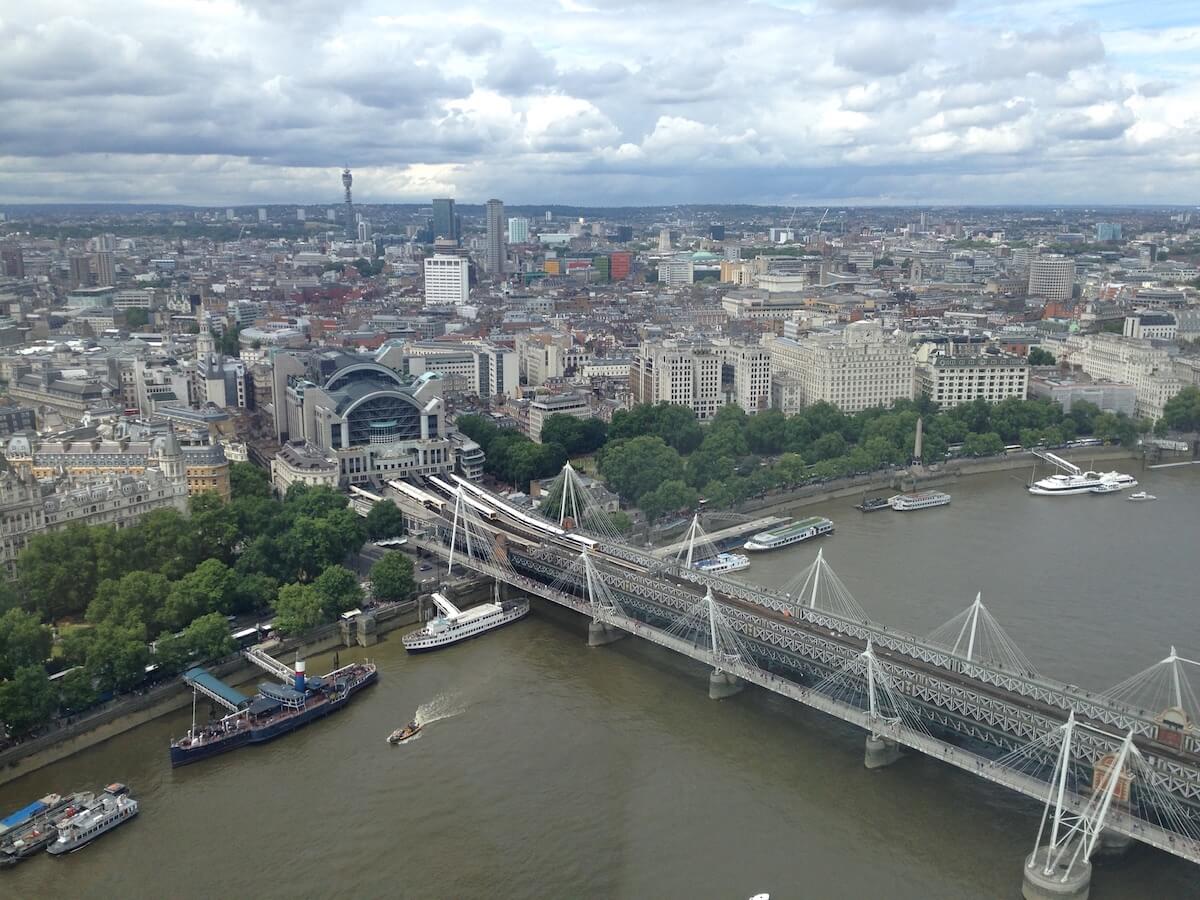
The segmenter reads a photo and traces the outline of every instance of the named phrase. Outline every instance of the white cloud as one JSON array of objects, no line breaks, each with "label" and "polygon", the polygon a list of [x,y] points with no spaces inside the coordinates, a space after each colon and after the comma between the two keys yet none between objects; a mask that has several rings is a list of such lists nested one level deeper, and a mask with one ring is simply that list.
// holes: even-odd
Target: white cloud
[{"label": "white cloud", "polygon": [[943,0],[818,0],[802,5],[701,0],[687,7],[651,0],[564,0],[555,5],[473,0],[454,5],[353,0],[332,5],[320,0],[133,0],[101,8],[81,0],[46,0],[0,16],[0,201],[325,202],[338,194],[337,168],[347,162],[356,169],[355,192],[365,200],[425,200],[437,194],[534,202],[628,203],[842,199],[945,202],[1177,200],[1200,189],[1194,137],[1200,127],[1196,55],[1200,26],[1130,29],[1108,20],[1109,8],[1088,1],[980,7]]}]

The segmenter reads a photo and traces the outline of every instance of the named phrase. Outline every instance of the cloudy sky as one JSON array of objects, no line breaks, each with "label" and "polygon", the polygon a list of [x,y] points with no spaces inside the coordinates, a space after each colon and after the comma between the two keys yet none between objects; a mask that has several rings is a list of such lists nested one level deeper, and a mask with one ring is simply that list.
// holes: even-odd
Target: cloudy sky
[{"label": "cloudy sky", "polygon": [[774,0],[567,0],[455,2],[348,0],[33,0],[0,0],[0,202],[127,201],[206,204],[338,201],[340,166],[352,166],[361,202],[422,201],[447,194],[472,203],[497,195],[512,203],[642,204],[696,202],[813,203],[1200,203],[1200,7],[1192,0]]}]

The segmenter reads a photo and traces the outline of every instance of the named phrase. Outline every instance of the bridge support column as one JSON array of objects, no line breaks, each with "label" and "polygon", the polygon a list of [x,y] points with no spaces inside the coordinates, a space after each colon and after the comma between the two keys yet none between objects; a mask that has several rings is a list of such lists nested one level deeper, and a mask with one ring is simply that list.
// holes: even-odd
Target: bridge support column
[{"label": "bridge support column", "polygon": [[709,698],[715,700],[725,699],[739,693],[745,688],[745,683],[735,675],[724,671],[714,670],[709,677]]},{"label": "bridge support column", "polygon": [[1118,856],[1123,854],[1133,845],[1133,837],[1106,829],[1102,831],[1094,853],[1103,856]]},{"label": "bridge support column", "polygon": [[628,633],[614,626],[594,620],[588,626],[588,647],[594,647],[605,646],[626,637]]},{"label": "bridge support column", "polygon": [[1049,847],[1040,847],[1025,859],[1022,893],[1025,900],[1088,900],[1092,867],[1088,862],[1077,860],[1068,875],[1069,854],[1048,876],[1044,871],[1047,855],[1054,852]]},{"label": "bridge support column", "polygon": [[867,769],[876,769],[888,766],[899,760],[902,754],[900,748],[894,741],[872,734],[868,734],[865,745],[865,753],[864,764]]}]

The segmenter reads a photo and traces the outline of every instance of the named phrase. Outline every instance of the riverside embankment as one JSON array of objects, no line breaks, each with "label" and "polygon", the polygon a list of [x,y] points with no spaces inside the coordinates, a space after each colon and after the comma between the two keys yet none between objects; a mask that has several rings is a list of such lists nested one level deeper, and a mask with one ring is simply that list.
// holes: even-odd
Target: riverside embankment
[{"label": "riverside embankment", "polygon": [[[124,696],[62,723],[52,730],[0,752],[0,785],[101,743],[191,704],[191,692],[180,677],[138,693]],[[358,619],[324,625],[306,634],[281,640],[269,648],[272,655],[281,658],[290,654],[305,657],[360,642]],[[369,634],[377,636],[420,620],[421,600],[377,608],[369,614],[373,624],[367,630]],[[240,653],[206,666],[214,675],[235,686],[260,679],[263,671],[248,662]]]}]

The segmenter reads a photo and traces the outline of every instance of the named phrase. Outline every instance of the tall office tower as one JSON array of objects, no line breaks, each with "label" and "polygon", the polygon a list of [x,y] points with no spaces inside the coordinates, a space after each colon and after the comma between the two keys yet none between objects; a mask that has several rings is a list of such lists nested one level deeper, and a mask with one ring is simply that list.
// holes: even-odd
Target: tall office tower
[{"label": "tall office tower", "polygon": [[508,218],[508,239],[511,244],[523,244],[528,242],[529,236],[529,219],[521,217]]},{"label": "tall office tower", "polygon": [[70,283],[72,288],[85,287],[91,284],[91,268],[89,258],[81,254],[74,254],[69,257],[70,275]]},{"label": "tall office tower", "polygon": [[102,251],[92,255],[92,263],[95,273],[97,286],[111,286],[116,284],[114,253],[110,251]]},{"label": "tall office tower", "polygon": [[668,228],[664,228],[660,230],[658,241],[658,252],[668,252],[672,249],[670,229]]},{"label": "tall office tower", "polygon": [[506,244],[504,236],[504,209],[503,202],[498,199],[488,199],[486,206],[486,244],[485,267],[487,272],[491,274],[502,275],[504,270],[506,251]]},{"label": "tall office tower", "polygon": [[364,243],[369,240],[370,234],[370,222],[364,219],[358,222],[357,227],[357,238],[359,243]]},{"label": "tall office tower", "polygon": [[425,306],[457,306],[467,303],[469,298],[469,261],[464,257],[453,255],[436,254],[424,260]]},{"label": "tall office tower", "polygon": [[1028,291],[1028,295],[1042,297],[1049,301],[1065,301],[1072,298],[1075,273],[1075,262],[1073,258],[1059,255],[1042,255],[1034,258],[1030,261]]},{"label": "tall office tower", "polygon": [[355,221],[351,191],[353,177],[348,167],[343,170],[341,178],[344,188],[345,224],[345,229],[347,237],[353,237]]},{"label": "tall office tower", "polygon": [[22,247],[13,244],[0,247],[0,273],[14,278],[24,278],[25,272]]},{"label": "tall office tower", "polygon": [[226,208],[226,217],[227,221],[234,221],[235,217],[235,210],[232,208]]},{"label": "tall office tower", "polygon": [[441,238],[454,241],[456,245],[461,245],[461,235],[458,218],[455,207],[455,200],[451,198],[436,198],[432,200],[433,214],[432,241]]},{"label": "tall office tower", "polygon": [[616,238],[617,242],[625,243],[631,241],[633,237],[633,230],[632,226],[626,225],[619,225],[616,229]]},{"label": "tall office tower", "polygon": [[709,229],[709,236],[711,240],[720,241],[725,240],[725,226],[722,224],[712,224]]},{"label": "tall office tower", "polygon": [[296,218],[298,222],[305,222],[306,218],[306,212],[304,208],[298,208],[296,211]]},{"label": "tall office tower", "polygon": [[546,210],[544,213],[544,221],[548,223],[553,221],[553,215],[551,210]]},{"label": "tall office tower", "polygon": [[326,211],[326,217],[328,221],[332,222],[336,222],[336,211],[332,208],[328,208]]},{"label": "tall office tower", "polygon": [[267,208],[258,208],[257,213],[258,223],[265,223],[267,220]]}]

